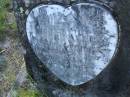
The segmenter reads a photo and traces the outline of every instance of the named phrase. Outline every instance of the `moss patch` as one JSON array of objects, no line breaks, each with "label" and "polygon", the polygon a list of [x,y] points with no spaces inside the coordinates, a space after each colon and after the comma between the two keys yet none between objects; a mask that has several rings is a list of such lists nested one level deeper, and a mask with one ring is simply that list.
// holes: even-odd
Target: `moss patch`
[{"label": "moss patch", "polygon": [[44,97],[36,90],[28,90],[20,88],[17,92],[16,97]]},{"label": "moss patch", "polygon": [[12,23],[8,23],[7,18],[9,17],[10,19],[10,16],[8,16],[9,14],[8,15],[9,11],[11,2],[11,0],[0,0],[0,40],[3,40],[5,37],[8,31],[10,31],[12,28],[13,30],[17,28],[16,25],[15,21]]},{"label": "moss patch", "polygon": [[11,0],[0,0],[0,31],[4,31],[2,30],[6,29],[6,19],[7,11],[9,6],[6,5],[9,5],[10,1]]}]

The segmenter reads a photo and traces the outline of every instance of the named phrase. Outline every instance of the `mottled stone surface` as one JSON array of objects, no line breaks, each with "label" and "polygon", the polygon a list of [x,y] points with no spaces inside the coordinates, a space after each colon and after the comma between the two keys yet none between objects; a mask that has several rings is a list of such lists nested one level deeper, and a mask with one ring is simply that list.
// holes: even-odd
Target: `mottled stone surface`
[{"label": "mottled stone surface", "polygon": [[98,5],[86,3],[80,3],[66,8],[62,6],[54,4],[55,5],[40,5],[36,7],[32,10],[27,18],[26,24],[26,28],[28,39],[35,53],[44,64],[59,78],[63,81],[71,85],[79,85],[85,83],[94,78],[107,66],[113,57],[115,53],[117,45],[118,39],[118,29],[117,24],[113,17],[111,15],[109,11],[102,7]]},{"label": "mottled stone surface", "polygon": [[[13,0],[14,2],[14,10],[18,26],[19,31],[18,34],[23,46],[26,50],[25,57],[26,64],[28,73],[30,74],[34,81],[38,84],[37,86],[40,91],[44,94],[45,92],[47,95],[47,97],[130,97],[130,64],[130,44],[130,22],[129,17],[130,19],[130,12],[129,14],[130,8],[130,0],[73,0],[78,3],[84,1],[84,2],[93,1],[99,1],[99,4],[101,4],[109,6],[113,10],[112,13],[117,20],[121,30],[119,31],[120,35],[119,48],[117,53],[115,57],[109,65],[93,80],[78,86],[71,86],[67,84],[62,81],[46,68],[36,55],[30,46],[30,44],[27,39],[26,30],[25,26],[26,22],[27,14],[24,12],[28,11],[26,10],[31,11],[32,8],[40,3],[46,4],[45,0],[29,0],[29,5],[28,7],[24,6],[26,5],[25,0]],[[22,7],[24,10],[22,14],[19,9]],[[66,2],[62,2],[63,5],[66,5]],[[62,1],[60,0],[51,0],[52,1]],[[74,4],[73,1],[70,5]],[[50,3],[50,1],[49,0],[49,5]],[[56,3],[51,3],[54,4]]]}]

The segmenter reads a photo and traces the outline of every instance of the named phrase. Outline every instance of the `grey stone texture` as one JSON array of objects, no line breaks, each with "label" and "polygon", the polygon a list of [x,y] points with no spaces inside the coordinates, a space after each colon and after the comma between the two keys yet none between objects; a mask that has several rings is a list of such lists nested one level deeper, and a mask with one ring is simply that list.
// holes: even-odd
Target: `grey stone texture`
[{"label": "grey stone texture", "polygon": [[[19,38],[20,38],[23,45],[26,50],[25,58],[27,69],[28,72],[37,83],[38,84],[37,86],[40,91],[47,94],[48,96],[49,97],[130,97],[130,53],[130,27],[130,23],[129,19],[130,15],[129,10],[130,12],[130,1],[128,0],[75,0],[75,2],[69,2],[58,0],[53,0],[49,1],[49,3],[44,0],[28,0],[28,6],[25,0],[13,0],[15,16],[16,16],[16,20],[18,25],[19,34]],[[116,19],[117,20],[121,30],[119,31],[120,35],[119,37],[120,39],[118,50],[116,55],[105,69],[97,76],[94,79],[87,82],[81,85],[79,85],[73,86],[63,82],[63,80],[62,80],[58,77],[49,69],[48,68],[46,64],[43,64],[40,59],[36,54],[29,43],[26,31],[26,23],[27,17],[29,13],[35,7],[40,4],[57,4],[57,3],[53,1],[59,1],[61,5],[66,6],[71,5],[75,3],[86,2],[100,3],[102,6],[106,5],[104,6],[112,7],[108,9],[110,9],[113,15]]]},{"label": "grey stone texture", "polygon": [[118,41],[118,27],[116,22],[109,12],[104,8],[96,4],[88,3],[81,3],[68,7],[66,7],[59,5],[54,4],[48,5],[43,4],[33,8],[27,18],[26,24],[26,28],[28,39],[34,51],[41,61],[58,77],[65,82],[71,85],[79,85],[85,83],[94,78],[108,65],[113,57],[114,53],[115,53]]}]

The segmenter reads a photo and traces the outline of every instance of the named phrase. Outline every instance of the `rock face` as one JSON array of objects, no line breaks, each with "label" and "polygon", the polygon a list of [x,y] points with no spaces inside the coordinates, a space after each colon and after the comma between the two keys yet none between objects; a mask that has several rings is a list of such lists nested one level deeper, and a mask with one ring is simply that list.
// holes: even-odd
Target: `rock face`
[{"label": "rock face", "polygon": [[[130,81],[129,70],[130,72],[130,54],[129,56],[130,50],[130,28],[129,30],[130,23],[129,19],[130,15],[129,13],[130,7],[129,8],[130,2],[129,0],[73,0],[73,2],[68,2],[71,0],[17,0],[13,0],[15,14],[18,26],[20,39],[21,39],[24,47],[26,49],[25,58],[27,69],[28,72],[37,83],[37,86],[41,92],[46,93],[50,97],[130,97],[129,91],[130,89],[129,85]],[[110,55],[111,57],[114,53],[116,48],[110,49],[109,46],[103,46],[110,50],[108,51],[109,58],[107,55],[108,62],[104,64],[105,61],[101,64],[107,66],[105,65],[109,64],[100,74],[92,76],[94,79],[90,81],[86,80],[77,80],[82,78],[82,74],[79,73],[75,76],[80,76],[80,78],[75,77],[76,83],[64,79],[71,78],[66,75],[66,78],[62,77],[56,72],[54,72],[55,68],[52,69],[51,65],[52,65],[50,59],[54,61],[55,63],[59,64],[57,68],[68,75],[69,71],[66,72],[62,71],[66,68],[59,69],[60,67],[68,65],[64,63],[62,64],[59,62],[66,60],[66,57],[63,57],[64,52],[60,52],[62,48],[70,56],[68,57],[72,65],[67,67],[71,70],[75,63],[78,65],[74,59],[79,60],[77,59],[82,59],[80,65],[84,63],[82,56],[80,54],[82,50],[79,51],[80,45],[82,48],[82,43],[87,43],[89,41],[91,34],[92,34],[94,38],[96,33],[98,38],[93,40],[100,40],[100,35],[98,31],[94,31],[98,25],[91,26],[93,28],[88,30],[88,25],[85,31],[85,26],[81,26],[81,24],[75,23],[75,19],[82,23],[88,24],[88,19],[86,20],[87,22],[84,21],[84,17],[76,12],[79,11],[86,16],[87,12],[84,9],[84,7],[80,8],[78,4],[82,2],[88,3],[88,2],[103,6],[107,6],[111,10],[112,14],[118,21],[121,30],[119,30],[120,35],[119,38],[120,39],[117,54],[112,61]],[[65,31],[69,18],[66,17],[67,21],[65,23],[64,27],[60,29],[60,24],[58,28],[59,32],[52,27],[50,29],[43,27],[39,28],[48,30],[46,34],[42,32],[45,31],[38,31],[44,35],[49,35],[50,38],[42,38],[43,36],[38,35],[41,39],[40,43],[38,37],[31,38],[34,35],[39,33],[31,32],[27,32],[26,28],[27,18],[33,16],[32,12],[39,8],[41,6],[44,12],[48,11],[45,9],[52,7],[48,5],[57,5],[53,8],[59,8],[65,10],[63,6],[70,10],[67,12],[74,12],[74,19],[72,15],[73,21],[67,25],[74,24],[79,26],[72,28],[76,30],[74,34],[71,32],[67,34],[68,29]],[[85,5],[85,7],[90,14],[86,18],[93,18],[93,10],[101,12],[100,17],[95,13],[95,17],[101,19],[103,23],[100,23],[98,19],[96,19],[97,24],[100,24],[99,30],[104,33],[106,30],[107,34],[114,35],[115,43],[117,43],[117,37],[118,37],[116,29],[118,27],[111,25],[107,26],[102,30],[103,25],[106,20],[103,17],[104,13],[108,13],[106,17],[111,16],[110,12],[103,7],[97,6],[92,6]],[[56,60],[42,55],[53,51],[58,51],[57,54],[61,56],[55,56]],[[52,17],[46,17],[47,13],[44,13],[46,20],[42,20],[47,22],[43,25],[49,24],[47,25],[53,25],[53,23],[50,23],[49,20]],[[61,34],[64,43],[66,43],[64,47],[62,41],[59,41],[57,33]],[[46,40],[45,42],[50,44],[43,45],[39,48],[35,42],[41,44],[45,41],[42,40]],[[90,46],[90,48],[97,45],[98,46],[103,43],[99,42],[89,42],[89,44],[96,43],[95,45]],[[59,12],[54,15],[61,14],[60,18],[64,18],[64,12]],[[62,19],[57,19],[55,15],[54,22],[63,22]],[[75,34],[80,34],[81,31],[85,32],[79,37],[74,38]],[[106,40],[105,35],[101,34],[107,42],[111,42],[110,36],[107,37],[110,37]],[[89,55],[93,55],[94,58],[89,61],[96,61],[95,56],[90,51]],[[113,26],[115,29],[115,34],[111,34],[109,30],[113,30]],[[112,20],[116,26],[117,25],[113,17]],[[83,50],[87,50],[88,44],[87,44]],[[73,69],[73,74],[75,74],[77,70]],[[55,31],[52,35],[49,34],[53,32],[51,29]],[[91,25],[96,24],[96,23],[90,22]],[[49,47],[45,52],[44,48]],[[75,43],[78,43],[79,47],[76,46]],[[66,7],[71,5],[75,7]],[[65,41],[66,38],[71,41]],[[49,56],[54,57],[51,53]],[[76,18],[78,14],[80,18]],[[102,52],[106,54],[106,50]],[[90,63],[85,65],[86,66],[90,65]],[[85,51],[85,58],[87,55]],[[48,6],[45,8],[46,3]],[[71,55],[68,53],[73,52]],[[41,17],[42,19],[42,14],[40,13]],[[111,43],[110,46],[114,46]],[[50,48],[54,48],[51,51]],[[93,50],[97,50],[94,47]],[[52,15],[53,11],[50,12]],[[86,39],[84,38],[88,38],[87,42]],[[110,59],[112,62],[109,63]],[[64,32],[62,34],[62,29]],[[29,40],[29,36],[31,36],[30,39]],[[101,42],[103,40],[101,37]],[[41,54],[39,56],[38,52]],[[45,58],[40,58],[43,56]],[[51,64],[46,64],[50,62]],[[93,64],[92,66],[97,66]],[[107,23],[109,24],[110,20]],[[36,40],[32,42],[32,40]],[[82,73],[85,71],[81,71]],[[74,76],[70,74],[70,76]],[[36,21],[40,22],[39,20]],[[71,26],[67,27],[70,28]],[[57,46],[62,45],[59,47]],[[44,60],[42,59],[47,58]],[[35,7],[37,5],[39,6]],[[55,24],[58,25],[58,23]],[[94,72],[91,73],[94,74]],[[99,58],[102,59],[104,58]]]},{"label": "rock face", "polygon": [[79,85],[85,83],[94,78],[108,65],[112,58],[115,52],[117,46],[118,38],[118,26],[116,22],[108,10],[96,4],[88,3],[80,3],[66,8],[63,6],[54,4],[50,5],[46,5],[44,4],[36,7],[31,11],[27,18],[26,24],[26,28],[28,39],[34,51],[41,61],[56,75],[62,80],[67,83],[71,85]]}]

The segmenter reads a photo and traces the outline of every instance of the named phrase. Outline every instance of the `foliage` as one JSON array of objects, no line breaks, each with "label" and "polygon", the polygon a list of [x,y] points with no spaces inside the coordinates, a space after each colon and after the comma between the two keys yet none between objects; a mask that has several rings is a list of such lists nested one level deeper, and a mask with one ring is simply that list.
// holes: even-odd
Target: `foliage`
[{"label": "foliage", "polygon": [[5,23],[6,19],[7,11],[9,7],[10,0],[0,0],[0,31],[4,30],[5,28],[6,30],[6,21]]},{"label": "foliage", "polygon": [[0,0],[0,40],[4,39],[4,38],[6,35],[7,30],[14,29],[16,29],[16,23],[15,22],[11,23],[12,24],[7,23],[7,16],[10,17],[8,15],[10,7],[11,0]]},{"label": "foliage", "polygon": [[26,89],[28,90],[20,88],[17,92],[17,96],[15,97],[44,97],[36,90],[32,90],[34,89],[30,90]]}]

